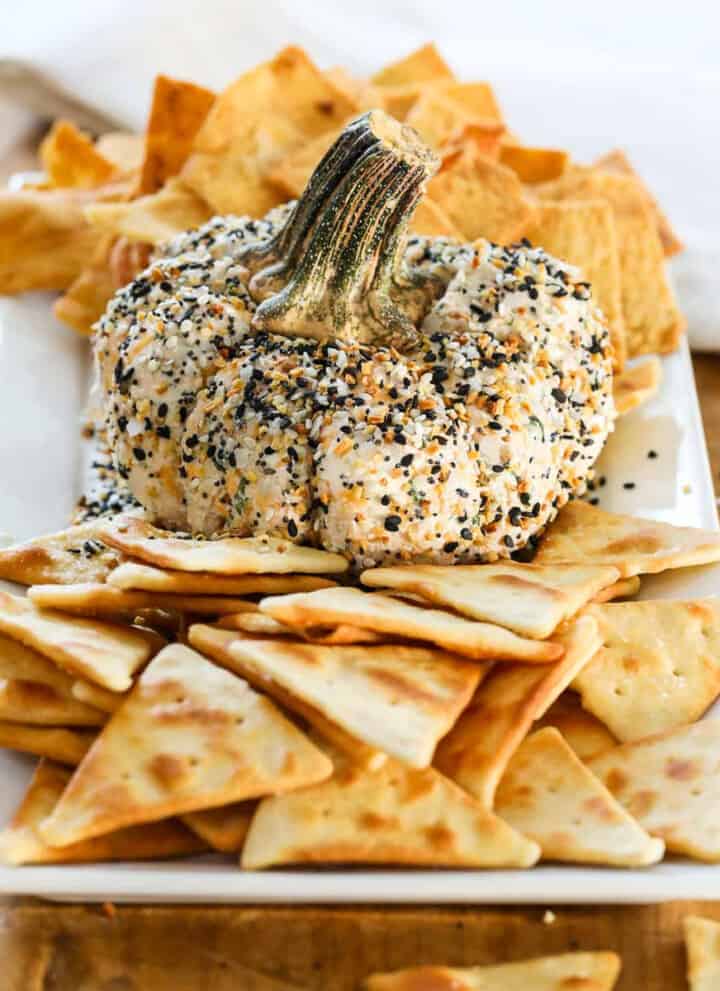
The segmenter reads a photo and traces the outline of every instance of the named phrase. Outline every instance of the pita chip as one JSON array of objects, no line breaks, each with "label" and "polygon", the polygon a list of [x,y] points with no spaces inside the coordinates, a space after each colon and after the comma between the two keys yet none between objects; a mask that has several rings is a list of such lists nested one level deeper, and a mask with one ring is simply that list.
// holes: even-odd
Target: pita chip
[{"label": "pita chip", "polygon": [[491,966],[464,968],[453,968],[441,966],[428,966],[372,976],[366,982],[365,991],[571,991],[613,991],[620,971],[620,958],[612,952],[577,952]]},{"label": "pita chip", "polygon": [[720,532],[687,527],[679,527],[657,521],[607,512],[580,500],[575,500],[565,505],[553,523],[548,527],[534,561],[536,565],[564,564],[611,565],[617,568],[623,578],[644,574],[654,574],[665,570],[711,563],[720,560]]},{"label": "pita chip", "polygon": [[469,701],[484,671],[483,667],[436,649],[399,645],[324,646],[281,640],[250,640],[228,631],[197,625],[190,628],[189,641],[196,649],[203,651],[306,718],[322,732],[324,726],[315,722],[313,713],[371,747],[394,756],[417,768],[429,765],[438,740],[449,730]]},{"label": "pita chip", "polygon": [[511,758],[527,735],[535,721],[540,719],[596,651],[600,644],[596,621],[590,616],[580,616],[571,622],[559,638],[566,648],[563,658],[551,666],[519,665],[498,665],[481,685],[472,702],[437,748],[434,765],[490,809],[493,804],[496,789]]},{"label": "pita chip", "polygon": [[720,984],[720,922],[697,916],[686,916],[684,920],[684,931],[687,956],[687,976],[690,991],[716,991]]},{"label": "pita chip", "polygon": [[558,178],[566,171],[570,163],[570,154],[565,150],[509,144],[503,144],[500,151],[500,161],[515,171],[522,182],[530,184],[547,181]]},{"label": "pita chip", "polygon": [[74,699],[65,697],[47,684],[25,680],[0,678],[0,721],[6,721],[51,726],[99,726],[106,722],[106,715],[98,710]]},{"label": "pita chip", "polygon": [[314,592],[266,598],[260,602],[260,611],[289,626],[314,626],[348,624],[409,639],[426,641],[444,649],[474,660],[513,660],[546,663],[557,659],[563,651],[556,644],[524,639],[499,626],[474,621],[440,610],[423,608],[387,595],[366,593],[358,589],[340,586]]},{"label": "pita chip", "polygon": [[652,835],[663,839],[669,851],[707,862],[720,863],[720,769],[717,762],[720,749],[720,720],[709,718],[696,724],[623,745],[599,755],[589,761],[588,765],[632,816]]},{"label": "pita chip", "polygon": [[109,131],[99,136],[95,144],[96,150],[114,165],[117,171],[123,175],[129,175],[139,170],[142,163],[144,151],[144,139],[142,135],[121,131]]},{"label": "pita chip", "polygon": [[98,582],[104,581],[119,561],[119,554],[97,540],[98,525],[96,520],[73,526],[65,530],[0,549],[0,578],[25,585],[44,584],[68,584],[91,581]]},{"label": "pita chip", "polygon": [[438,82],[453,82],[455,77],[452,71],[440,54],[434,43],[428,43],[399,60],[390,63],[372,77],[372,84],[383,87],[391,87]]},{"label": "pita chip", "polygon": [[90,189],[106,184],[112,179],[116,171],[115,165],[103,155],[90,138],[79,130],[71,121],[57,119],[40,145],[39,154],[41,163],[51,186]]},{"label": "pita chip", "polygon": [[348,561],[341,555],[298,545],[278,538],[225,538],[214,540],[186,539],[158,529],[143,521],[129,516],[120,516],[104,522],[102,529],[102,539],[116,548],[153,566],[189,572],[208,572],[221,575],[306,573],[315,574],[332,574],[345,572],[349,566]]},{"label": "pita chip", "polygon": [[125,693],[112,692],[91,683],[78,679],[73,682],[71,691],[74,698],[106,713],[110,714],[116,711],[122,704],[125,698]]},{"label": "pita chip", "polygon": [[43,759],[38,766],[22,802],[9,826],[0,833],[0,860],[12,864],[72,863],[119,860],[128,861],[181,856],[204,851],[207,845],[175,819],[120,830],[58,849],[50,846],[41,837],[38,827],[53,811],[72,777],[72,771]]},{"label": "pita chip", "polygon": [[117,588],[107,584],[83,583],[69,586],[45,585],[35,585],[29,591],[28,596],[38,607],[59,610],[68,614],[119,622],[132,620],[140,613],[147,610],[159,610],[209,616],[257,610],[255,603],[231,596],[178,595]]},{"label": "pita chip", "polygon": [[500,817],[540,846],[543,860],[631,867],[648,866],[662,860],[665,843],[649,836],[613,797],[604,785],[591,773],[556,729],[549,727],[532,734],[523,742],[511,760],[499,785],[494,808]]},{"label": "pita chip", "polygon": [[640,587],[640,579],[637,575],[632,577],[620,579],[616,582],[597,593],[592,600],[595,603],[602,603],[622,599],[626,599],[631,598],[638,594]]},{"label": "pita chip", "polygon": [[[554,256],[579,267],[583,275],[591,284],[593,300],[603,311],[610,333],[614,354],[614,369],[621,370],[625,363],[627,348],[622,303],[620,256],[615,222],[610,204],[602,199],[559,202],[545,202],[537,204],[533,223],[527,232],[528,239],[535,245],[539,245]],[[524,152],[524,148],[505,148],[503,154]]]},{"label": "pita chip", "polygon": [[[445,97],[441,90],[428,88],[419,97],[407,114],[404,122],[416,130],[424,142],[437,151],[448,143],[472,118],[462,106]],[[502,125],[492,122],[496,130],[502,131]]]},{"label": "pita chip", "polygon": [[0,634],[0,679],[18,680],[26,682],[34,682],[49,687],[60,697],[73,700],[73,678],[46,657],[20,642],[4,635]]},{"label": "pita chip", "polygon": [[248,684],[179,643],[163,649],[142,674],[122,707],[114,714],[79,767],[53,812],[41,827],[42,838],[52,846],[64,846],[124,827],[312,784],[329,776],[333,765],[267,698],[257,695]]},{"label": "pita chip", "polygon": [[117,288],[111,264],[112,253],[115,246],[115,238],[111,235],[106,235],[98,241],[89,261],[67,288],[64,294],[54,301],[53,312],[56,318],[84,336],[90,336],[95,322],[102,316],[109,300]]},{"label": "pita chip", "polygon": [[299,198],[306,186],[313,172],[320,161],[337,139],[341,129],[336,129],[324,133],[292,150],[282,157],[275,167],[268,174],[268,178],[279,190],[290,198]]},{"label": "pita chip", "polygon": [[511,169],[469,149],[452,158],[428,184],[428,193],[469,242],[482,238],[501,243],[509,243],[521,237],[533,220],[534,208],[527,199],[519,179]]},{"label": "pita chip", "polygon": [[505,627],[523,636],[541,639],[550,636],[562,621],[569,618],[603,589],[614,583],[620,574],[614,567],[583,566],[543,567],[512,562],[498,564],[445,566],[415,565],[371,569],[361,574],[361,581],[368,586],[414,593],[435,604],[448,607],[465,616]]},{"label": "pita chip", "polygon": [[132,676],[155,652],[151,639],[141,631],[76,617],[37,608],[29,599],[17,597],[0,591],[0,632],[34,649],[60,666],[63,670],[114,691],[124,691],[130,687]]},{"label": "pita chip", "polygon": [[576,677],[573,686],[581,696],[583,706],[601,720],[621,742],[631,741],[681,726],[700,718],[720,694],[720,598],[684,602],[660,599],[647,601],[605,604],[588,607],[587,611],[598,623],[601,647],[591,661]]},{"label": "pita chip", "polygon": [[173,571],[129,561],[120,565],[108,578],[108,584],[118,588],[193,596],[231,596],[287,594],[295,592],[304,592],[333,586],[334,582],[328,579],[309,575],[258,575],[254,574],[231,576],[206,573]]},{"label": "pita chip", "polygon": [[410,233],[431,237],[445,237],[457,240],[462,240],[463,235],[448,216],[436,202],[429,197],[425,197],[419,203],[413,215],[410,225]]},{"label": "pita chip", "polygon": [[344,645],[358,643],[376,643],[383,642],[383,638],[380,634],[347,624],[341,624],[337,626],[294,628],[280,622],[261,612],[236,614],[221,617],[215,625],[223,629],[241,631],[254,637],[259,638],[278,636],[301,638],[309,642],[330,645]]},{"label": "pita chip", "polygon": [[658,391],[662,382],[662,367],[659,357],[652,356],[624,370],[613,380],[613,397],[618,415],[625,415],[650,400]]},{"label": "pita chip", "polygon": [[182,821],[214,850],[224,853],[237,854],[242,848],[257,806],[256,801],[247,801],[189,813],[182,816]]},{"label": "pita chip", "polygon": [[474,82],[451,82],[442,84],[442,90],[444,97],[459,105],[473,118],[499,123],[503,122],[503,116],[493,89],[490,83],[481,81]]},{"label": "pita chip", "polygon": [[539,849],[433,769],[412,769],[392,759],[373,772],[335,757],[336,770],[331,780],[293,794],[263,799],[253,820],[244,846],[241,863],[245,869],[258,869],[280,864],[317,863],[364,863],[448,867],[531,867],[537,860]]},{"label": "pita chip", "polygon": [[213,215],[213,211],[201,198],[178,179],[172,179],[161,189],[155,193],[120,203],[98,203],[88,206],[83,213],[92,227],[114,237],[123,237],[132,242],[154,245],[160,244],[191,228],[199,227]]},{"label": "pita chip", "polygon": [[561,695],[534,727],[538,730],[548,727],[556,728],[582,762],[617,745],[617,740],[603,723],[593,714],[582,708],[579,697],[574,691],[566,691]]},{"label": "pita chip", "polygon": [[59,728],[0,721],[0,747],[32,754],[73,766],[79,764],[96,737],[96,732],[77,728]]}]

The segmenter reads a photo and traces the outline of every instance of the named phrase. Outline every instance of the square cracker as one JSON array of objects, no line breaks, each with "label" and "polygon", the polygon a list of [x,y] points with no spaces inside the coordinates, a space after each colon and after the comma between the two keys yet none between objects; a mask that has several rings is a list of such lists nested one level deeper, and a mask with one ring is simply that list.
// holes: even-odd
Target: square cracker
[{"label": "square cracker", "polygon": [[651,835],[662,838],[670,851],[708,862],[720,863],[720,775],[718,771],[718,754],[720,750],[720,720],[709,718],[699,723],[623,745],[599,755],[587,762],[591,771],[598,776],[615,796]]},{"label": "square cracker", "polygon": [[325,779],[332,771],[332,763],[267,699],[254,693],[248,684],[180,644],[172,644],[158,654],[139,679],[123,706],[114,714],[79,767],[53,812],[43,823],[40,835],[52,846],[63,846],[128,826],[299,787]]},{"label": "square cracker", "polygon": [[578,991],[613,991],[620,969],[620,959],[612,952],[577,952],[548,957],[542,957],[520,962],[472,968],[455,968],[440,966],[426,966],[390,973],[372,975],[366,982],[365,991],[420,991],[424,988],[434,991],[569,991],[574,988]]},{"label": "square cracker", "polygon": [[630,741],[685,725],[701,717],[720,694],[720,598],[684,602],[661,599],[590,606],[587,611],[597,621],[602,644],[596,655],[576,678],[572,687],[581,694],[583,706],[600,719],[620,741]]},{"label": "square cracker", "polygon": [[59,849],[49,846],[41,837],[38,828],[55,807],[71,778],[73,772],[44,759],[39,763],[25,796],[8,827],[0,833],[0,859],[12,864],[71,863],[118,860],[128,861],[179,856],[205,851],[207,845],[195,835],[174,819],[120,830]]},{"label": "square cracker", "polygon": [[261,575],[253,574],[230,576],[207,573],[174,571],[155,567],[132,561],[123,563],[108,576],[108,584],[118,588],[184,595],[219,596],[271,595],[310,591],[335,585],[332,580],[310,575]]},{"label": "square cracker", "polygon": [[124,691],[131,686],[132,675],[154,654],[153,646],[150,639],[142,632],[92,620],[82,619],[52,611],[39,609],[29,600],[0,591],[0,632],[34,649],[60,666],[63,670],[114,691]]},{"label": "square cracker", "polygon": [[687,956],[687,976],[690,991],[716,991],[720,984],[720,922],[697,916],[686,916],[683,921]]},{"label": "square cracker", "polygon": [[97,539],[99,526],[98,521],[89,521],[58,532],[0,549],[0,578],[25,585],[44,584],[67,584],[90,581],[99,582],[104,581],[119,561],[119,554]]},{"label": "square cracker", "polygon": [[483,667],[438,650],[418,646],[382,645],[322,646],[281,640],[250,640],[232,632],[204,626],[190,627],[189,642],[247,679],[258,688],[275,697],[315,725],[313,713],[375,749],[394,756],[417,768],[429,765],[438,741],[452,726],[469,701],[484,671]]},{"label": "square cracker", "polygon": [[243,868],[254,869],[289,863],[370,863],[426,866],[529,867],[537,861],[539,849],[433,769],[414,770],[392,759],[373,772],[335,756],[336,771],[330,780],[291,795],[277,796],[262,800],[248,833],[241,861]]},{"label": "square cracker", "polygon": [[8,722],[0,722],[0,747],[32,754],[73,766],[79,764],[96,737],[96,732],[87,730],[49,727]]},{"label": "square cracker", "polygon": [[522,665],[504,665],[496,667],[481,685],[470,705],[438,747],[434,763],[444,773],[489,808],[493,805],[496,789],[511,758],[530,730],[534,721],[539,720],[596,651],[600,643],[595,620],[587,616],[581,616],[569,623],[561,638],[566,648],[563,659],[550,666]]},{"label": "square cracker", "polygon": [[622,302],[620,255],[613,212],[609,203],[602,200],[546,202],[537,205],[535,218],[527,233],[528,239],[535,245],[539,245],[556,257],[579,267],[583,275],[591,284],[593,300],[602,310],[607,322],[614,351],[614,366],[617,371],[623,368],[627,351]]},{"label": "square cracker", "polygon": [[618,415],[622,416],[632,411],[651,399],[657,392],[662,382],[662,366],[660,360],[657,356],[651,356],[641,362],[623,370],[621,374],[615,376],[613,383],[613,397]]},{"label": "square cracker", "polygon": [[561,622],[569,618],[603,589],[614,583],[619,576],[616,568],[604,566],[585,566],[541,567],[512,562],[498,564],[445,566],[419,565],[375,568],[362,573],[361,581],[368,586],[414,593],[433,604],[446,606],[463,615],[505,627],[523,636],[541,639],[550,636]]},{"label": "square cracker", "polygon": [[424,608],[381,593],[369,594],[355,588],[338,587],[315,592],[265,598],[260,602],[260,611],[289,626],[307,627],[347,624],[407,639],[426,641],[444,649],[473,660],[513,660],[547,663],[561,657],[562,649],[555,643],[525,639],[499,626],[467,619],[443,610]]},{"label": "square cracker", "polygon": [[583,763],[556,729],[549,727],[532,734],[523,742],[509,763],[498,788],[494,808],[500,817],[541,847],[541,860],[632,867],[648,866],[662,859],[665,847],[661,840],[651,838]]},{"label": "square cracker", "polygon": [[349,568],[348,561],[342,556],[313,548],[296,545],[288,541],[275,538],[239,538],[231,537],[214,540],[185,539],[167,531],[160,530],[141,520],[128,516],[121,516],[105,522],[101,531],[103,540],[120,550],[149,564],[174,570],[228,575],[309,573],[316,574],[342,573]]},{"label": "square cracker", "polygon": [[623,578],[641,574],[652,574],[675,568],[705,564],[720,560],[720,532],[679,526],[626,515],[610,513],[579,500],[566,504],[546,531],[534,561],[538,565],[561,564],[602,564],[616,567]]}]

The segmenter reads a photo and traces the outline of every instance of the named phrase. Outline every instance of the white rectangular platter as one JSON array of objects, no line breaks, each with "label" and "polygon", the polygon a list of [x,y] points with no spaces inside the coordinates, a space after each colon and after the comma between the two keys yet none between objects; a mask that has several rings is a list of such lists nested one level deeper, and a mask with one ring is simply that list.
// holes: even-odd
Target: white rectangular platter
[{"label": "white rectangular platter", "polygon": [[[720,868],[677,859],[643,871],[542,865],[529,871],[379,871],[371,870],[242,872],[230,859],[211,857],[166,863],[0,868],[0,894],[36,895],[58,900],[131,902],[332,903],[594,903],[642,903],[675,899],[720,900]],[[0,302],[0,529],[17,539],[62,527],[79,490],[81,470],[79,431],[88,378],[87,344],[50,318],[50,297],[37,295]],[[685,348],[665,361],[663,390],[651,403],[622,420],[605,453],[597,473],[607,481],[596,492],[604,508],[707,529],[719,525],[689,354]],[[676,598],[720,594],[720,566],[681,570],[643,581],[643,596]],[[8,820],[27,784],[34,761],[0,750],[0,826]]]}]

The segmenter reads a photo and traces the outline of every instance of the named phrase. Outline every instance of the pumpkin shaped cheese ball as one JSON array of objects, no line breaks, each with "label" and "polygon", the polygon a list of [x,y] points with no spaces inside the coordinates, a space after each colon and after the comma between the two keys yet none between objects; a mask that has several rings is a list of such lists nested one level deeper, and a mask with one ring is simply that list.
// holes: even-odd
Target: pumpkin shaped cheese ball
[{"label": "pumpkin shaped cheese ball", "polygon": [[116,465],[136,498],[161,525],[201,534],[274,535],[344,553],[358,568],[391,561],[471,562],[507,557],[541,531],[571,496],[580,493],[614,423],[608,327],[577,270],[528,245],[462,244],[448,239],[407,236],[409,220],[438,162],[413,131],[376,110],[352,121],[318,165],[302,197],[259,220],[226,216],[173,240],[133,282],[117,293],[96,328],[95,346]]}]

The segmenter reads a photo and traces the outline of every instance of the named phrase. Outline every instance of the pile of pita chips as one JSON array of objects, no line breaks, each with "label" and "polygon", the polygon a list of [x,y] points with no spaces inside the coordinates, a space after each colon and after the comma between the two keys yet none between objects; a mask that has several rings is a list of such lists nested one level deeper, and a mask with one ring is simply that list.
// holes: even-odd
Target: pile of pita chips
[{"label": "pile of pita chips", "polygon": [[720,984],[720,922],[697,916],[687,916],[684,920],[684,928],[687,957],[687,976],[690,991],[714,991]]},{"label": "pile of pita chips", "polygon": [[596,991],[613,991],[620,971],[620,959],[612,952],[576,952],[512,963],[489,966],[462,968],[439,966],[429,966],[370,976],[365,984],[366,991],[421,991],[426,988],[435,991],[531,991],[568,991],[572,988]]}]

